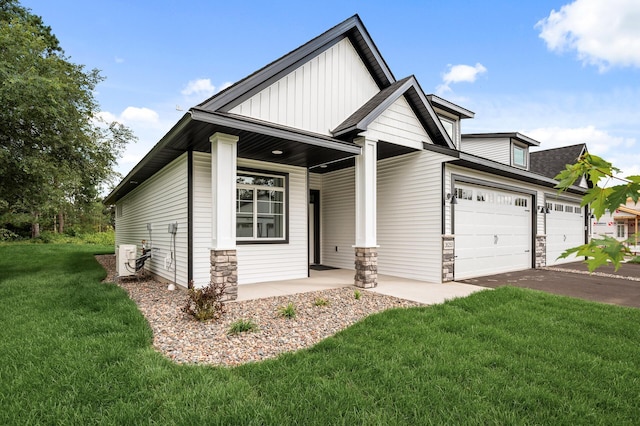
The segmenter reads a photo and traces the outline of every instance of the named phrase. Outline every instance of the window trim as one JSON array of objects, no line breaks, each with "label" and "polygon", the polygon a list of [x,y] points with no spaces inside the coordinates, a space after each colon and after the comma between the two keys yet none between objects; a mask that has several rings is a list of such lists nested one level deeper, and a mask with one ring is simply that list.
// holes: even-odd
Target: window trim
[{"label": "window trim", "polygon": [[[512,143],[512,165],[519,168],[524,169],[528,169],[527,147],[516,143]],[[523,164],[520,164],[516,163],[516,149],[521,150],[523,154]]]},{"label": "window trim", "polygon": [[[289,173],[277,171],[258,169],[238,166],[236,173],[236,192],[238,187],[237,179],[237,175],[241,173],[252,174],[275,177],[284,179],[284,185],[283,190],[284,198],[283,202],[284,206],[284,217],[283,221],[284,231],[284,238],[269,238],[239,237],[236,236],[236,245],[243,245],[268,244],[289,244],[289,207],[290,203],[289,178]],[[237,219],[237,201],[236,199],[236,221]]]}]

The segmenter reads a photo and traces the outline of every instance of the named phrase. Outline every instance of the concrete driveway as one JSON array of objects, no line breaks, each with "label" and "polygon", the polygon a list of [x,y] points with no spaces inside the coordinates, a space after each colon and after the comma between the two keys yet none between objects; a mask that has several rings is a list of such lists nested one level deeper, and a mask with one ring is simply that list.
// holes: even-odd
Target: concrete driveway
[{"label": "concrete driveway", "polygon": [[507,285],[544,291],[555,294],[579,298],[587,300],[632,307],[640,308],[640,264],[623,264],[619,270],[615,273],[612,267],[599,268],[593,274],[589,274],[586,264],[582,262],[578,262],[542,269],[533,269],[459,281],[464,283],[493,288]]}]

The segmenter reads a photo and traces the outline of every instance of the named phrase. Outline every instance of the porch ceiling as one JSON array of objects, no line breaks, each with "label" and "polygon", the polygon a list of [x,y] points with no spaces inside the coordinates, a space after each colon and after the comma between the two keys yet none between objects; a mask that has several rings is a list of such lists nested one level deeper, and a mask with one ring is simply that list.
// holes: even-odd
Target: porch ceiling
[{"label": "porch ceiling", "polygon": [[[309,168],[350,158],[360,154],[360,147],[353,143],[343,141],[333,138],[289,128],[226,113],[209,113],[193,109],[185,115],[105,199],[104,203],[108,205],[116,202],[181,155],[188,151],[211,152],[210,136],[217,132],[238,136],[238,157]],[[274,150],[282,151],[281,155],[273,154]]]}]

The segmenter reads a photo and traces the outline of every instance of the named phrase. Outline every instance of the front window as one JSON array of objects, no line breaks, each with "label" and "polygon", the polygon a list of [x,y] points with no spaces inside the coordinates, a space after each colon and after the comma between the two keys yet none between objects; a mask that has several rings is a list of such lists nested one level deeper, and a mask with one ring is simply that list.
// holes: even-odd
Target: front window
[{"label": "front window", "polygon": [[526,167],[526,149],[522,147],[515,145],[513,147],[513,163],[515,166],[522,167]]},{"label": "front window", "polygon": [[286,176],[251,172],[237,171],[236,237],[238,241],[252,241],[285,240],[286,234],[285,230],[286,224]]},{"label": "front window", "polygon": [[617,230],[616,237],[619,238],[626,238],[626,229],[625,224],[622,222],[617,222],[616,225]]}]

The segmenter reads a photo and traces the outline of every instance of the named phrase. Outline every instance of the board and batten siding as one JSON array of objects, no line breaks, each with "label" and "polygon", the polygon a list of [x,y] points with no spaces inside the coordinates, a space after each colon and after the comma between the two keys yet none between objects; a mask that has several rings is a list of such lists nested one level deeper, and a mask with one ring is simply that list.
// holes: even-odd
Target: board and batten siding
[{"label": "board and batten siding", "polygon": [[461,144],[461,151],[507,165],[511,165],[511,141],[507,138],[467,139],[463,137]]},{"label": "board and batten siding", "polygon": [[348,38],[344,39],[316,56],[289,74],[230,110],[233,113],[331,136],[330,132],[377,93],[379,89]]},{"label": "board and batten siding", "polygon": [[393,143],[418,149],[422,149],[422,143],[431,140],[408,103],[404,97],[400,97],[375,120],[369,125],[367,130],[364,134],[367,139],[383,141]]},{"label": "board and batten siding", "polygon": [[121,214],[116,216],[116,248],[122,244],[136,244],[139,256],[141,249],[141,240],[149,240],[148,223],[152,225],[151,241],[153,249],[152,258],[146,261],[145,269],[167,281],[174,282],[174,270],[170,267],[166,267],[172,251],[171,236],[168,232],[168,224],[177,222],[176,249],[174,264],[177,269],[177,284],[187,287],[188,255],[187,241],[188,231],[188,210],[187,154],[183,154],[143,183],[116,203],[117,209]]},{"label": "board and batten siding", "polygon": [[[251,283],[304,278],[308,276],[307,217],[307,170],[303,168],[238,158],[238,169],[248,168],[268,172],[283,172],[289,175],[288,209],[289,243],[261,244],[237,244],[238,270],[238,285]],[[211,222],[212,201],[211,196],[211,155],[206,153],[194,153],[194,202],[193,206],[194,230],[194,281],[207,283],[210,279]]]}]

